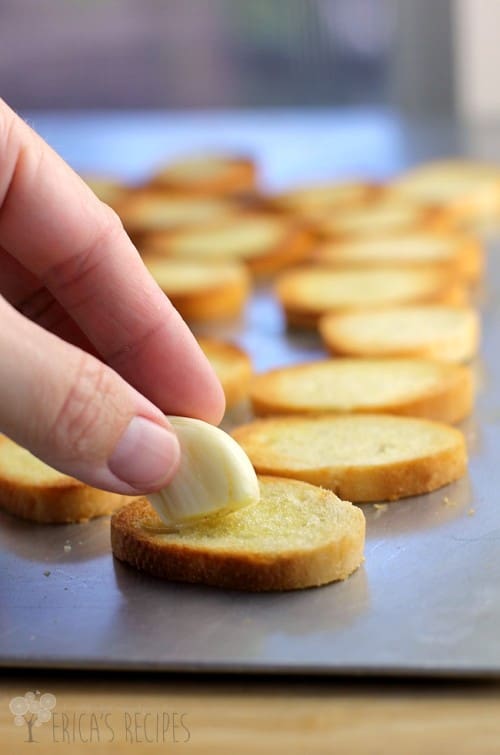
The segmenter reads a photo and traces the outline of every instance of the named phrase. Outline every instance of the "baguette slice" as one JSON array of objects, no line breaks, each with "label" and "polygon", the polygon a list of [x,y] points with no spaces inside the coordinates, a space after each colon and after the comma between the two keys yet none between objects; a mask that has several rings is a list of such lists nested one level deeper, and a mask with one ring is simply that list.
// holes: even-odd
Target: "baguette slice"
[{"label": "baguette slice", "polygon": [[473,382],[471,368],[415,359],[336,359],[315,362],[278,369],[256,376],[251,384],[251,400],[255,414],[259,416],[288,414],[305,415],[359,413],[377,412],[433,419],[451,423],[457,422],[469,415],[473,407]]},{"label": "baguette slice", "polygon": [[233,155],[213,154],[202,154],[189,156],[173,161],[157,172],[152,178],[151,185],[170,191],[204,195],[227,195],[251,192],[256,188],[257,172],[255,162],[247,157]]},{"label": "baguette slice", "polygon": [[316,218],[317,227],[324,238],[339,240],[403,234],[425,230],[448,230],[450,226],[450,218],[445,209],[427,206],[409,197],[383,194],[381,198],[365,206],[346,208],[341,211],[326,214],[320,218]]},{"label": "baguette slice", "polygon": [[308,418],[302,417],[282,417],[257,420],[234,430],[232,434],[246,452],[258,473],[299,479],[331,489],[342,498],[358,502],[371,502],[396,499],[429,492],[447,484],[465,474],[467,463],[466,447],[463,434],[451,426],[428,420],[384,415],[351,415]]},{"label": "baguette slice", "polygon": [[235,214],[239,210],[234,202],[222,197],[201,197],[185,195],[173,195],[154,190],[145,189],[130,193],[116,208],[127,231],[134,239],[141,239],[144,234],[161,230],[166,231],[210,223]]},{"label": "baguette slice", "polygon": [[168,580],[191,582],[247,591],[271,591],[307,588],[347,578],[362,563],[365,531],[365,519],[360,509],[345,501],[339,500],[333,493],[299,481],[264,477],[260,480],[261,498],[258,504],[169,533],[145,498],[137,500],[122,508],[111,520],[111,543],[114,556],[140,570]]},{"label": "baguette slice", "polygon": [[484,255],[482,246],[476,238],[462,234],[440,234],[422,231],[392,236],[370,237],[341,242],[325,242],[314,251],[314,260],[320,264],[338,267],[372,267],[448,265],[467,281],[476,282],[481,275],[484,264]]},{"label": "baguette slice", "polygon": [[222,385],[226,400],[226,410],[247,398],[252,374],[252,363],[245,351],[235,345],[208,338],[199,338],[199,344],[213,367]]},{"label": "baguette slice", "polygon": [[295,214],[307,220],[313,220],[319,217],[324,217],[327,213],[352,207],[358,207],[367,203],[377,195],[378,187],[374,184],[353,181],[335,183],[304,186],[276,195],[270,199],[271,204],[278,209]]},{"label": "baguette slice", "polygon": [[356,312],[328,314],[320,320],[319,331],[326,346],[332,353],[362,357],[378,356],[383,357],[423,357],[446,362],[461,362],[469,360],[477,353],[480,337],[480,320],[477,312],[472,307],[451,307],[440,305],[397,307],[375,310],[360,310]]},{"label": "baguette slice", "polygon": [[243,265],[235,263],[225,263],[151,259],[146,261],[149,271],[185,320],[211,320],[235,317],[241,313],[249,293],[250,285],[248,274]]},{"label": "baguette slice", "polygon": [[456,221],[485,220],[498,217],[500,213],[500,167],[470,160],[450,160],[439,160],[418,166],[393,182],[392,187],[399,196],[440,207],[446,207],[448,211],[454,214]]},{"label": "baguette slice", "polygon": [[130,497],[95,489],[73,478],[56,471],[23,448],[4,436],[0,436],[0,504],[1,508],[16,516],[41,523],[60,523],[79,522],[111,513],[125,502],[130,501]]},{"label": "baguette slice", "polygon": [[311,231],[299,224],[282,217],[256,212],[224,220],[219,223],[199,228],[194,227],[166,233],[162,232],[148,235],[144,240],[141,250],[143,257],[160,256],[178,259],[190,259],[232,261],[243,261],[252,273],[259,275],[269,275],[288,265],[300,262],[310,255],[315,240]]},{"label": "baguette slice", "polygon": [[461,305],[467,297],[462,283],[446,269],[436,267],[372,269],[340,270],[318,265],[297,269],[283,273],[277,280],[276,294],[283,307],[289,324],[307,327],[313,327],[321,316],[329,312],[343,312],[353,310],[386,307],[402,304],[427,303],[435,302]]}]

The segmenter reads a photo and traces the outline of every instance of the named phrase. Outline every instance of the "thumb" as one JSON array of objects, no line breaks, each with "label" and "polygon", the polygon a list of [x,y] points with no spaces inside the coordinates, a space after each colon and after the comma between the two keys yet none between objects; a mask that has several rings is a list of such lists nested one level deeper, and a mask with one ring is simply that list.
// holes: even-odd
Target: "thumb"
[{"label": "thumb", "polygon": [[50,465],[93,486],[124,494],[137,495],[158,489],[174,475],[180,459],[178,440],[162,412],[98,359],[65,342],[26,319],[0,297],[0,355],[0,430]]}]

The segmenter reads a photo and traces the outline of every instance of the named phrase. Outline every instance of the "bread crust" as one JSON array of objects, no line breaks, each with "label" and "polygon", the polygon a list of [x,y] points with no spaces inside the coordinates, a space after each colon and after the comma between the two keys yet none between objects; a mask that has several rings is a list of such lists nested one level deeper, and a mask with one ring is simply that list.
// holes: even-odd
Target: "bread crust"
[{"label": "bread crust", "polygon": [[4,436],[0,436],[0,505],[2,509],[17,517],[41,523],[63,523],[82,522],[97,517],[110,514],[126,502],[131,500],[130,496],[125,496],[93,488],[77,480],[62,474],[59,479],[49,482],[38,482],[30,478],[29,467],[26,468],[26,475],[24,479],[9,474],[8,452],[15,444]]},{"label": "bread crust", "polygon": [[[149,503],[144,499],[134,501],[116,512],[111,521],[111,543],[114,557],[154,576],[168,580],[198,583],[232,589],[258,592],[292,590],[319,586],[333,581],[346,579],[362,563],[365,531],[364,517],[358,508],[349,506],[349,532],[340,537],[333,531],[331,540],[314,548],[294,549],[274,553],[225,549],[214,550],[200,545],[169,543],[161,540],[145,528],[144,523],[161,524]],[[296,481],[282,481],[293,495],[294,485],[301,484]],[[317,489],[314,494],[323,501],[328,491]]]},{"label": "bread crust", "polygon": [[[323,466],[319,458],[317,468],[300,468],[288,466],[273,455],[272,450],[254,439],[255,430],[271,428],[280,422],[283,432],[287,434],[287,423],[307,422],[305,418],[285,417],[258,420],[242,426],[232,432],[233,437],[240,443],[251,460],[258,474],[299,479],[331,490],[341,498],[358,503],[396,500],[433,491],[463,476],[467,469],[467,453],[463,433],[452,427],[442,425],[449,434],[450,442],[448,446],[433,453],[422,454],[413,458],[384,464],[359,464],[332,466]],[[410,419],[401,417],[401,421],[418,423],[437,424],[425,419]],[[367,418],[385,415],[365,415]]]},{"label": "bread crust", "polygon": [[[277,369],[254,377],[251,384],[250,396],[254,413],[259,417],[286,415],[305,416],[320,416],[353,413],[385,413],[403,416],[427,418],[448,423],[460,422],[472,412],[474,399],[474,384],[472,372],[469,367],[453,365],[443,365],[442,381],[416,395],[411,395],[404,398],[399,396],[390,402],[362,406],[350,405],[348,410],[318,402],[318,406],[313,409],[305,403],[299,407],[296,393],[292,401],[285,396],[278,398],[273,394],[273,382],[283,374],[295,374],[300,376],[301,372],[306,372],[305,381],[312,366],[325,364],[324,360],[320,362]],[[387,360],[387,381],[391,379],[391,371],[398,360]],[[363,370],[365,360],[359,360],[359,370]],[[331,360],[334,368],[341,360]]]},{"label": "bread crust", "polygon": [[[156,280],[173,305],[186,321],[207,321],[230,318],[239,316],[245,304],[250,293],[250,278],[244,266],[233,263],[220,266],[222,272],[220,280],[207,282],[204,286],[201,282],[197,288],[184,291],[170,291],[168,285],[162,284],[161,280]],[[223,273],[226,269],[231,271],[231,275],[226,277]],[[158,259],[152,259],[148,262],[157,263]],[[207,265],[213,269],[215,265]],[[196,268],[196,263],[191,264]]]},{"label": "bread crust", "polygon": [[242,278],[238,281],[226,282],[197,293],[181,294],[168,294],[170,301],[186,321],[208,321],[235,317],[239,316],[247,300],[250,290],[250,285],[248,279]]}]

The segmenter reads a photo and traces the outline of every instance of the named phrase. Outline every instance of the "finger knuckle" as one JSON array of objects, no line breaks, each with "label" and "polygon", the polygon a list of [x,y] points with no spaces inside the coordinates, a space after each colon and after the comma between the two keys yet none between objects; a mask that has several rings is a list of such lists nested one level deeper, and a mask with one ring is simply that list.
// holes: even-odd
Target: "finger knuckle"
[{"label": "finger knuckle", "polygon": [[[43,282],[50,289],[58,293],[65,292],[67,296],[72,292],[74,294],[82,289],[86,290],[88,285],[99,273],[100,267],[105,261],[105,256],[102,252],[102,248],[112,248],[113,242],[123,231],[123,227],[117,214],[106,205],[102,205],[103,211],[99,217],[99,221],[95,226],[89,243],[61,261],[47,269],[41,276]],[[83,295],[83,301],[87,300]]]},{"label": "finger knuckle", "polygon": [[65,456],[72,459],[85,458],[101,458],[106,443],[105,439],[101,439],[102,429],[106,424],[105,417],[107,405],[114,392],[113,373],[103,364],[89,355],[83,355],[71,381],[70,386],[56,417],[53,428],[57,446]]},{"label": "finger knuckle", "polygon": [[101,201],[100,206],[99,221],[96,226],[95,231],[95,235],[90,245],[93,248],[97,249],[104,246],[108,246],[118,237],[124,232],[123,224],[118,214],[109,206]]}]

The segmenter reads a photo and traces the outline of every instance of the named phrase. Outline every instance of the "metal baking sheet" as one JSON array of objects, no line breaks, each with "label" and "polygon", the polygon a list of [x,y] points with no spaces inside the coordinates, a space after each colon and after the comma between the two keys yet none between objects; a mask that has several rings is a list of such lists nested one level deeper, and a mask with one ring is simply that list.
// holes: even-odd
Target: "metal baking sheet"
[{"label": "metal baking sheet", "polygon": [[[169,584],[139,573],[111,557],[107,517],[82,525],[40,527],[2,514],[0,518],[0,663],[6,666],[28,666],[193,671],[304,672],[322,674],[356,673],[500,675],[500,468],[499,331],[496,301],[500,301],[500,257],[490,254],[488,301],[484,303],[484,342],[481,361],[477,366],[479,389],[476,415],[463,426],[470,444],[470,476],[433,494],[389,504],[386,510],[366,504],[367,526],[366,564],[346,582],[300,592],[256,595],[181,584]],[[268,291],[261,291],[250,305],[244,330],[232,327],[227,333],[251,350],[257,369],[315,357],[322,353],[318,342],[309,335],[286,336],[280,313]]]},{"label": "metal baking sheet", "polygon": [[[104,518],[82,525],[41,527],[0,513],[0,662],[2,666],[168,671],[275,673],[500,676],[500,355],[499,351],[500,251],[490,244],[488,290],[482,300],[484,334],[481,359],[476,366],[479,390],[475,415],[463,425],[470,447],[469,477],[432,494],[389,504],[386,510],[367,505],[366,563],[346,582],[306,591],[258,595],[161,582],[113,560],[109,543],[109,520]],[[144,132],[144,120],[80,119],[76,128],[63,118],[37,120],[42,133],[76,165],[91,164],[87,156],[74,157],[84,143],[123,164],[124,153],[112,149],[118,137],[130,145],[122,126],[128,122],[135,138],[142,133],[144,147],[157,154],[160,143],[168,143],[174,152],[188,145],[181,142],[203,134],[204,144],[249,144],[268,166],[276,184],[300,178],[319,179],[325,153],[339,164],[345,156],[345,170],[376,174],[403,168],[406,162],[463,147],[462,136],[447,128],[425,129],[416,135],[404,130],[393,118],[355,120],[330,118],[328,113],[304,117],[300,128],[287,129],[290,117],[232,118],[217,116],[193,120],[191,131],[155,115]],[[319,342],[307,334],[286,335],[278,308],[266,290],[259,291],[252,301],[244,321],[219,332],[235,339],[250,351],[257,369],[314,358],[321,353]],[[473,132],[471,145],[497,154],[498,139]],[[307,165],[317,166],[306,175],[297,158],[307,141]],[[145,165],[146,152],[131,155],[137,164]],[[230,421],[247,418],[244,407]]]}]

